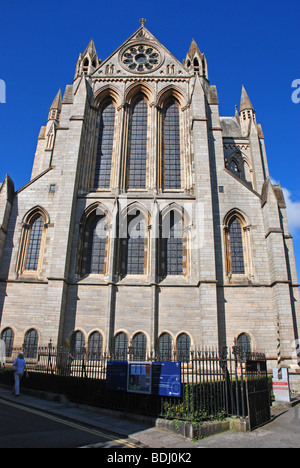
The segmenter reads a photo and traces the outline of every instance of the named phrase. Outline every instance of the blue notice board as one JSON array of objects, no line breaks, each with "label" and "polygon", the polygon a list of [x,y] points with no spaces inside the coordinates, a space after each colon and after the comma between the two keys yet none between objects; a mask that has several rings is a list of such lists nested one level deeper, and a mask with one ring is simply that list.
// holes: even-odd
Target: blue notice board
[{"label": "blue notice board", "polygon": [[152,362],[152,393],[156,395],[165,396],[181,397],[182,392],[181,383],[181,362]]},{"label": "blue notice board", "polygon": [[127,390],[127,384],[128,366],[128,362],[122,361],[107,361],[107,372],[106,385],[106,389],[111,390],[123,391],[126,392]]}]

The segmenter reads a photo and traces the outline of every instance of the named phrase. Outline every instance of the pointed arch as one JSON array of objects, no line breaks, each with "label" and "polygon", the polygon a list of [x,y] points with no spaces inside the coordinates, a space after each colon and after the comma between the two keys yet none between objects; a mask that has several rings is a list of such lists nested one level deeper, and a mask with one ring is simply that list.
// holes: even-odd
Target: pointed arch
[{"label": "pointed arch", "polygon": [[146,100],[148,105],[155,101],[155,96],[154,89],[148,83],[144,82],[138,82],[140,83],[135,83],[131,85],[126,89],[125,96],[125,101],[130,107],[137,96],[142,95],[144,96]]},{"label": "pointed arch", "polygon": [[129,336],[127,332],[122,330],[123,331],[119,331],[115,334],[114,341],[114,352],[113,350],[114,358],[115,360],[119,360],[126,361],[128,358],[128,352]]},{"label": "pointed arch", "polygon": [[241,350],[241,355],[245,358],[251,359],[252,349],[253,347],[251,337],[249,333],[247,332],[243,332],[239,333],[236,339],[236,343],[237,345]]},{"label": "pointed arch", "polygon": [[165,279],[169,276],[188,276],[190,267],[190,248],[191,242],[189,228],[188,228],[190,220],[188,213],[185,212],[185,209],[176,203],[171,203],[162,210],[160,217],[160,236],[159,241],[160,263],[160,276]]},{"label": "pointed arch", "polygon": [[248,184],[252,187],[253,185],[253,181],[252,166],[250,161],[248,157],[243,153],[239,150],[235,150],[227,159],[226,164],[226,168],[236,176]]},{"label": "pointed arch", "polygon": [[238,275],[242,277],[249,277],[253,275],[250,232],[251,226],[245,214],[241,211],[237,209],[233,209],[228,212],[224,218],[224,233],[226,265],[226,272],[229,279]]},{"label": "pointed arch", "polygon": [[170,97],[164,104],[162,111],[162,142],[161,175],[162,173],[161,181],[163,190],[180,190],[182,186],[182,172],[181,149],[180,113],[179,107],[176,98]]},{"label": "pointed arch", "polygon": [[140,331],[135,333],[132,339],[132,350],[133,360],[136,361],[145,361],[147,356],[147,337],[144,332]]},{"label": "pointed arch", "polygon": [[79,225],[84,225],[89,217],[94,214],[104,215],[108,217],[108,222],[111,223],[112,221],[112,214],[110,210],[107,206],[100,202],[95,202],[88,206],[84,211],[81,217]]},{"label": "pointed arch", "polygon": [[177,360],[184,362],[190,362],[191,346],[191,338],[189,334],[185,332],[180,332],[182,333],[179,333],[176,339],[176,344]]},{"label": "pointed arch", "polygon": [[148,113],[148,104],[144,94],[141,93],[134,96],[129,112],[128,141],[126,163],[126,190],[145,190],[147,183],[147,170],[148,148],[148,122],[149,118]]},{"label": "pointed arch", "polygon": [[146,208],[138,202],[134,202],[126,207],[122,212],[120,216],[120,263],[119,271],[121,276],[123,277],[127,275],[147,275],[149,268],[150,236],[149,228],[150,224],[150,214]]},{"label": "pointed arch", "polygon": [[158,129],[159,143],[158,166],[158,185],[161,191],[179,191],[183,189],[185,177],[184,178],[185,164],[185,152],[183,146],[184,138],[185,140],[184,131],[185,127],[184,122],[183,110],[187,108],[188,101],[186,96],[177,86],[171,85],[163,89],[159,94],[157,98],[158,107]]},{"label": "pointed arch", "polygon": [[122,219],[124,219],[129,215],[136,214],[138,210],[139,211],[141,212],[147,221],[147,223],[150,222],[151,215],[148,209],[142,202],[138,201],[134,201],[130,203],[129,203],[122,209],[121,214]]},{"label": "pointed arch", "polygon": [[95,152],[92,160],[90,163],[90,169],[89,188],[95,191],[104,191],[111,190],[118,185],[118,162],[120,139],[120,127],[122,112],[121,106],[122,104],[122,97],[118,89],[111,84],[107,84],[96,91],[94,95],[95,104],[97,111],[95,135]]},{"label": "pointed arch", "polygon": [[23,224],[27,224],[29,225],[33,217],[37,215],[41,216],[45,225],[48,226],[50,223],[50,217],[46,209],[39,205],[37,205],[25,214],[22,221]]},{"label": "pointed arch", "polygon": [[111,185],[111,174],[113,153],[116,122],[116,110],[114,101],[111,97],[107,97],[107,99],[101,103],[97,119],[98,143],[97,147],[96,160],[94,179],[94,189],[109,189]]},{"label": "pointed arch", "polygon": [[159,92],[157,98],[157,104],[159,107],[163,107],[165,102],[169,99],[172,98],[176,99],[181,109],[185,108],[188,104],[188,99],[186,94],[180,88],[175,85],[168,85]]},{"label": "pointed arch", "polygon": [[153,88],[147,83],[143,82],[134,83],[126,89],[122,108],[123,116],[123,142],[120,173],[120,180],[119,184],[122,191],[145,191],[149,185],[149,170],[150,172],[149,160],[151,127],[150,122],[151,122],[152,108],[155,94]]},{"label": "pointed arch", "polygon": [[36,329],[32,328],[25,333],[24,340],[24,346],[23,344],[24,351],[24,355],[25,359],[36,359],[37,355],[38,346],[39,340],[39,334]]},{"label": "pointed arch", "polygon": [[94,97],[95,101],[95,105],[100,108],[101,106],[106,100],[111,99],[115,104],[117,108],[122,105],[122,97],[118,89],[114,86],[110,84],[109,84],[102,87],[98,90],[95,92]]},{"label": "pointed arch", "polygon": [[81,359],[85,352],[86,338],[85,334],[82,330],[78,329],[72,332],[70,343],[70,349],[72,357],[76,360],[77,359]]},{"label": "pointed arch", "polygon": [[98,361],[102,358],[103,354],[103,334],[97,330],[91,332],[88,338],[88,360],[91,361]]},{"label": "pointed arch", "polygon": [[16,266],[16,271],[18,275],[26,274],[28,276],[39,276],[41,273],[44,249],[46,238],[46,231],[50,222],[50,218],[48,212],[40,206],[36,206],[26,213],[23,219],[20,243]]},{"label": "pointed arch", "polygon": [[15,332],[13,328],[11,327],[5,327],[1,333],[1,339],[5,344],[5,356],[7,357],[11,357],[12,355],[14,343],[15,336]]},{"label": "pointed arch", "polygon": [[173,357],[173,339],[170,333],[166,332],[162,332],[159,337],[158,340],[158,359],[164,361],[172,361]]},{"label": "pointed arch", "polygon": [[79,236],[77,252],[76,273],[82,277],[93,274],[106,276],[108,272],[110,241],[110,227],[112,220],[111,212],[101,203],[94,203],[86,209],[81,218],[79,226]]}]

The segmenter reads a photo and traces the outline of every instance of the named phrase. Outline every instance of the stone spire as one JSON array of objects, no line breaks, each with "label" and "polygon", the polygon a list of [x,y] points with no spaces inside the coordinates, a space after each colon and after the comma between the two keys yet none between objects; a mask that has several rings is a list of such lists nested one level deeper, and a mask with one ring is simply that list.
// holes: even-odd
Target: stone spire
[{"label": "stone spire", "polygon": [[58,121],[61,112],[62,100],[61,90],[60,88],[50,108],[48,116],[48,120],[54,120]]},{"label": "stone spire", "polygon": [[244,85],[242,85],[242,90],[240,104],[240,124],[243,137],[244,136],[249,136],[251,129],[252,128],[256,127],[256,121],[255,112],[251,102],[247,93],[245,89]]},{"label": "stone spire", "polygon": [[244,111],[245,110],[254,110],[252,104],[246,91],[244,85],[242,85],[242,90],[240,104],[240,112]]}]

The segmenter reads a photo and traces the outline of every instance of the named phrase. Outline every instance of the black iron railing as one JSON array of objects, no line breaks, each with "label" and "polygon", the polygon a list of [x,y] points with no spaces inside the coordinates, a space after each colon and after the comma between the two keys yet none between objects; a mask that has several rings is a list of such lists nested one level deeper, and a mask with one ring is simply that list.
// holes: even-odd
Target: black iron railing
[{"label": "black iron railing", "polygon": [[149,356],[133,354],[129,351],[127,356],[113,355],[89,352],[85,348],[75,349],[68,347],[57,348],[50,345],[44,348],[22,349],[14,348],[10,350],[10,356],[6,358],[6,366],[9,367],[20,352],[24,354],[30,374],[30,379],[23,383],[28,386],[34,386],[40,389],[64,393],[72,400],[78,401],[118,410],[134,411],[138,413],[177,419],[200,421],[216,417],[232,415],[242,417],[247,417],[246,376],[246,362],[250,360],[266,360],[262,354],[245,353],[241,347],[235,347],[229,350],[226,346],[220,350],[211,348],[191,351],[189,356],[181,356],[173,355],[172,360],[181,361],[182,397],[163,397],[156,395],[139,395],[106,390],[107,362],[113,360],[134,360],[160,361],[166,357],[152,351]]}]

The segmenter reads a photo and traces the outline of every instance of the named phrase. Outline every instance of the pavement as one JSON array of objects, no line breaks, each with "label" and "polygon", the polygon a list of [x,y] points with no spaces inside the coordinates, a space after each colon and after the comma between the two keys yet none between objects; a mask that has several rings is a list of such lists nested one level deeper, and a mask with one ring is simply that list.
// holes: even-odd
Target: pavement
[{"label": "pavement", "polygon": [[[22,394],[18,399],[13,395],[10,388],[0,384],[0,398],[20,404],[55,416],[79,423],[88,425],[103,431],[113,432],[119,435],[126,436],[130,440],[150,448],[163,449],[172,449],[221,448],[300,448],[300,408],[298,394],[294,399],[292,404],[275,404],[272,408],[272,421],[264,426],[253,431],[245,433],[228,431],[195,441],[190,440],[175,432],[159,427],[155,425],[156,420],[152,418],[147,418],[104,409],[70,403],[67,399],[61,396],[48,393],[35,392],[24,389]],[[91,448],[97,448],[96,444]]]}]

